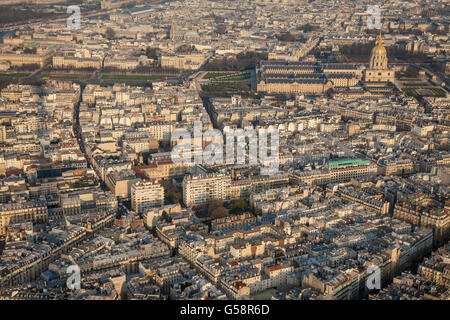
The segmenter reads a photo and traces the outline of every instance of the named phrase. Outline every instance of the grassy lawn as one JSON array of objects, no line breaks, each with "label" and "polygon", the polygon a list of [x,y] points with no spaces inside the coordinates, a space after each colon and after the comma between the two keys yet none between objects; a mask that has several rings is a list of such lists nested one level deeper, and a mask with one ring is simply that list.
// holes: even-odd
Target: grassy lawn
[{"label": "grassy lawn", "polygon": [[406,82],[414,81],[418,82],[422,80],[418,78],[402,78],[400,79],[399,80],[399,81]]},{"label": "grassy lawn", "polygon": [[248,73],[246,74],[242,74],[231,77],[227,77],[220,80],[227,81],[234,81],[245,80],[250,78],[250,74]]},{"label": "grassy lawn", "polygon": [[[409,96],[418,97],[422,96],[417,90],[423,89],[432,92],[434,96],[440,97],[444,97],[446,96],[446,92],[442,88],[436,87],[428,87],[424,86],[426,87],[411,87],[403,88],[402,90]],[[431,96],[431,93],[430,95],[426,94],[423,95],[427,96]]]},{"label": "grassy lawn", "polygon": [[446,95],[446,91],[444,89],[437,87],[431,87],[433,88],[429,88],[435,93],[436,96],[441,97],[445,97]]},{"label": "grassy lawn", "polygon": [[245,80],[231,81],[226,81],[220,82],[217,80],[216,82],[208,84],[201,85],[202,92],[203,95],[212,97],[217,96],[229,96],[235,94],[239,94],[245,96],[249,96],[253,94],[249,86]]},{"label": "grassy lawn", "polygon": [[[202,78],[205,79],[212,79],[225,76],[227,75],[227,72],[209,72]],[[231,73],[234,74],[235,74],[235,72]]]},{"label": "grassy lawn", "polygon": [[219,77],[224,75],[224,73],[219,73],[209,72],[202,78],[205,79],[211,79]]},{"label": "grassy lawn", "polygon": [[102,77],[103,79],[126,80],[144,80],[142,81],[149,80],[156,80],[160,79],[164,77],[168,78],[175,77],[173,76],[167,75],[161,74],[163,75],[132,75],[112,74],[114,75],[107,74],[103,74]]},{"label": "grassy lawn", "polygon": [[49,74],[44,74],[43,73],[42,78],[62,79],[77,79],[75,80],[82,79],[89,79],[91,76],[91,74],[76,74],[66,73],[62,74],[58,73],[51,73]]},{"label": "grassy lawn", "polygon": [[202,90],[204,95],[209,96],[229,96],[235,94],[240,94],[244,96],[247,96],[251,94],[251,90],[249,86],[245,80],[249,79],[251,74],[250,72],[216,72],[212,71],[205,75],[202,79],[210,79],[209,83],[201,85]]},{"label": "grassy lawn", "polygon": [[409,96],[418,97],[418,95],[414,89],[415,88],[411,88],[409,87],[407,88],[403,88],[402,90]]},{"label": "grassy lawn", "polygon": [[201,86],[203,91],[224,91],[235,90],[236,88],[236,84],[234,83],[224,83],[220,82],[222,83],[217,83],[209,85],[203,85]]},{"label": "grassy lawn", "polygon": [[209,72],[202,78],[205,79],[215,79],[220,78],[220,80],[229,81],[235,81],[249,79],[250,77],[250,73],[248,72]]}]

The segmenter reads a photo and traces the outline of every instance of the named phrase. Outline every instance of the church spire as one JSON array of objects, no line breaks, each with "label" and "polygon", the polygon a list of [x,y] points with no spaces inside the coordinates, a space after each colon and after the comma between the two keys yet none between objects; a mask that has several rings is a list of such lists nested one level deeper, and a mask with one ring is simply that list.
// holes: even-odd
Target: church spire
[{"label": "church spire", "polygon": [[380,28],[379,35],[377,39],[377,44],[378,46],[382,46],[383,40],[382,42],[381,31],[381,26]]}]

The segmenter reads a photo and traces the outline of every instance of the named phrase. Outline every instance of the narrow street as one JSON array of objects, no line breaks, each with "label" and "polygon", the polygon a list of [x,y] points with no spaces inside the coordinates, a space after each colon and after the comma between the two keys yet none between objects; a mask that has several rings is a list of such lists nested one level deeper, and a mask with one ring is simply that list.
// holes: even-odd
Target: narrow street
[{"label": "narrow street", "polygon": [[106,191],[110,189],[106,185],[102,179],[101,174],[97,171],[93,165],[89,156],[87,155],[85,146],[79,121],[79,111],[82,98],[82,94],[86,84],[80,84],[80,92],[78,100],[74,106],[73,115],[73,131],[78,143],[80,150],[83,154],[87,162],[88,166],[94,170],[100,183],[101,188]]}]

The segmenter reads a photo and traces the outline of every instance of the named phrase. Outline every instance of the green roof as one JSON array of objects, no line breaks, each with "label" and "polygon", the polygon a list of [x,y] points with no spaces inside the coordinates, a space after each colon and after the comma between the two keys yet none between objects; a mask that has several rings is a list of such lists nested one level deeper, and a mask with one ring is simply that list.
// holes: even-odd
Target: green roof
[{"label": "green roof", "polygon": [[368,160],[363,160],[358,158],[356,159],[345,159],[334,161],[330,161],[329,164],[329,168],[335,168],[349,166],[361,165],[365,164],[369,164],[371,162]]}]

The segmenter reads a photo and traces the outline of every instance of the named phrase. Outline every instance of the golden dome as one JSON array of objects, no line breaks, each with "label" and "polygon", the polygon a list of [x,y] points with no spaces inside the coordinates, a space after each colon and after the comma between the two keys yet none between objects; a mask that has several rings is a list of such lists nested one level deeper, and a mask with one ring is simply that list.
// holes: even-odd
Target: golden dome
[{"label": "golden dome", "polygon": [[385,48],[382,44],[383,42],[381,36],[381,31],[380,29],[380,34],[378,37],[376,42],[377,44],[372,50],[371,54],[375,56],[383,55],[387,55],[386,49]]},{"label": "golden dome", "polygon": [[371,54],[375,56],[386,55],[387,55],[386,49],[385,47],[381,45],[376,45],[378,46],[375,46],[372,50]]}]

